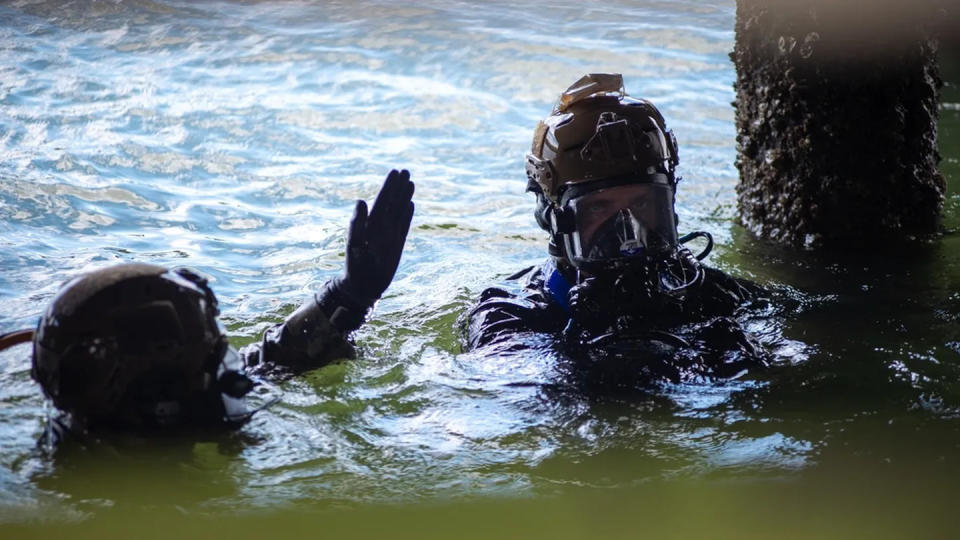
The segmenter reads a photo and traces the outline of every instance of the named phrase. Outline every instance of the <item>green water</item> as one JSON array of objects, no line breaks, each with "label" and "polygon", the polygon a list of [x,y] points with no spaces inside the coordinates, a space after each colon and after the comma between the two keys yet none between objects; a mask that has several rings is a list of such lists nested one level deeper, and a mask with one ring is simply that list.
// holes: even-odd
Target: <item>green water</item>
[{"label": "green water", "polygon": [[[0,354],[0,536],[7,538],[243,537],[476,538],[952,538],[958,535],[955,483],[960,479],[960,266],[960,198],[953,187],[960,170],[960,90],[945,87],[941,117],[942,168],[949,186],[943,239],[930,244],[869,254],[796,253],[758,242],[734,224],[732,89],[733,2],[552,3],[358,3],[17,3],[0,5],[0,265],[0,332],[32,324],[61,281],[77,272],[128,259],[194,266],[212,275],[233,343],[249,343],[338,270],[351,199],[371,196],[387,168],[409,165],[417,185],[418,212],[397,280],[357,338],[362,357],[262,388],[255,401],[282,398],[238,434],[190,439],[119,439],[46,456],[34,448],[46,410],[23,349]],[[708,229],[721,241],[710,263],[784,291],[786,309],[754,314],[749,324],[777,354],[777,366],[749,380],[669,387],[652,395],[586,396],[558,386],[557,359],[541,355],[486,357],[460,353],[457,320],[481,289],[544,257],[543,239],[525,196],[522,157],[534,126],[564,86],[591,70],[624,71],[628,89],[657,103],[680,139],[683,182],[677,201],[683,230]],[[945,62],[947,81],[960,80],[953,62]]]}]

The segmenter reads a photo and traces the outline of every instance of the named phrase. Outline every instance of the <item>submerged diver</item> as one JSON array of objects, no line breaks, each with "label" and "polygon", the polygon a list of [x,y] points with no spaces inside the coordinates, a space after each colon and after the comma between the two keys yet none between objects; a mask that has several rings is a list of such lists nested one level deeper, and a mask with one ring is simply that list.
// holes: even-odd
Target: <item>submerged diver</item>
[{"label": "submerged diver", "polygon": [[266,331],[261,342],[244,347],[238,353],[229,344],[217,320],[218,303],[205,278],[188,269],[169,269],[151,264],[122,264],[76,277],[63,285],[38,323],[36,331],[22,331],[0,336],[0,348],[33,340],[31,374],[61,414],[49,422],[41,443],[52,446],[67,436],[105,429],[136,431],[177,428],[237,428],[247,422],[254,412],[246,408],[243,398],[255,387],[250,375],[296,373],[322,366],[335,359],[355,356],[347,335],[360,327],[375,301],[381,297],[395,275],[413,214],[413,186],[407,171],[389,173],[368,215],[366,203],[358,200],[347,234],[345,271],[282,322]]},{"label": "submerged diver", "polygon": [[[527,278],[520,295],[496,287],[483,291],[477,304],[467,313],[465,349],[510,350],[529,346],[522,334],[559,336],[565,352],[609,366],[630,363],[648,379],[680,380],[705,376],[730,377],[765,362],[766,353],[731,316],[759,290],[754,284],[728,276],[699,262],[712,250],[713,238],[704,231],[678,237],[675,204],[678,156],[676,139],[653,103],[626,95],[620,74],[591,74],[580,79],[563,93],[553,112],[536,127],[531,151],[526,155],[527,189],[537,197],[535,217],[539,226],[550,233],[549,260],[537,268],[529,268],[507,279]],[[696,256],[683,244],[697,237],[706,240],[706,249]]]}]

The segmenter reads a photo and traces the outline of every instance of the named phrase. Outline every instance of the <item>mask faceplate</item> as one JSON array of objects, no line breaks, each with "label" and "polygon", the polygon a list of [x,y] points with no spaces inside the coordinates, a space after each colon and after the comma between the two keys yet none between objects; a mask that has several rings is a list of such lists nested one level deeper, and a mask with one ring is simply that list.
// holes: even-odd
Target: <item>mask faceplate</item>
[{"label": "mask faceplate", "polygon": [[648,257],[667,252],[676,246],[677,240],[673,210],[672,191],[668,186],[653,184],[627,184],[589,192],[569,200],[567,206],[574,217],[575,229],[569,236],[568,250],[573,263],[579,267],[582,263],[596,264]]}]

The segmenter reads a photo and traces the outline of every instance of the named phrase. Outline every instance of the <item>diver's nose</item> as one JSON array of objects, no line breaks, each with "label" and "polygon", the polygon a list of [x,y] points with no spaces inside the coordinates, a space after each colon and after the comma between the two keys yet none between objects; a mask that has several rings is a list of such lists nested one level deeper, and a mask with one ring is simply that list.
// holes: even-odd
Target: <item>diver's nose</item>
[{"label": "diver's nose", "polygon": [[639,222],[635,218],[629,209],[620,209],[617,215],[617,231],[619,238],[621,254],[637,254],[646,247],[645,240],[645,236],[639,226]]},{"label": "diver's nose", "polygon": [[617,218],[617,224],[623,239],[639,239],[641,235],[639,224],[640,223],[633,214],[631,210],[627,208],[625,208],[618,211]]}]

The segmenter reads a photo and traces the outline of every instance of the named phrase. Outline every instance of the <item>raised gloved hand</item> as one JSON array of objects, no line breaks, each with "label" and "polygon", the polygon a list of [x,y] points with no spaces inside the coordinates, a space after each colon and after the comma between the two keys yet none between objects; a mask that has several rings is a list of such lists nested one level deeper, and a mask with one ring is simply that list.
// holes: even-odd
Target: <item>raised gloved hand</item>
[{"label": "raised gloved hand", "polygon": [[405,170],[398,172],[394,169],[388,175],[368,215],[366,202],[358,200],[348,233],[345,271],[341,285],[358,299],[366,299],[370,305],[381,296],[393,279],[399,263],[414,210],[412,199],[414,184],[409,180],[410,174]]},{"label": "raised gloved hand", "polygon": [[365,313],[389,286],[397,270],[414,210],[412,199],[414,188],[409,172],[392,170],[388,175],[369,213],[365,201],[358,200],[347,234],[346,263],[343,275],[331,281],[317,299],[334,325],[343,333],[354,330],[362,324]]}]

